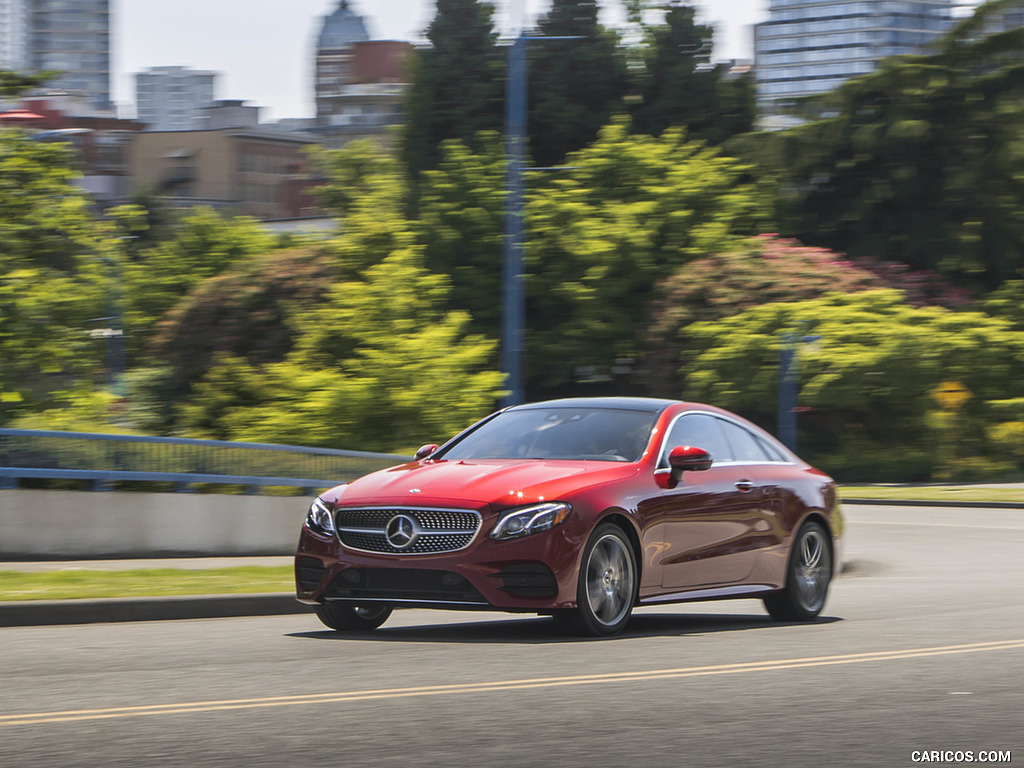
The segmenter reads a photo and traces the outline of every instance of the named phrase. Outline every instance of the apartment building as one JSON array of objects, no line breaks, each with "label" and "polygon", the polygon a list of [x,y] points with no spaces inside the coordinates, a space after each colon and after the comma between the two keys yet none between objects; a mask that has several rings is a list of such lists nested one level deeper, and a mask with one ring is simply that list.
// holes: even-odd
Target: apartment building
[{"label": "apartment building", "polygon": [[929,44],[945,33],[956,22],[952,15],[955,0],[770,0],[770,19],[755,27],[757,100],[761,116],[781,113],[799,97],[831,91],[850,78],[873,72],[882,58],[895,55],[925,53]]},{"label": "apartment building", "polygon": [[205,109],[213,104],[217,72],[198,70],[180,66],[164,66],[151,68],[135,74],[137,119],[149,126],[151,130],[168,131],[201,129],[206,116]]}]

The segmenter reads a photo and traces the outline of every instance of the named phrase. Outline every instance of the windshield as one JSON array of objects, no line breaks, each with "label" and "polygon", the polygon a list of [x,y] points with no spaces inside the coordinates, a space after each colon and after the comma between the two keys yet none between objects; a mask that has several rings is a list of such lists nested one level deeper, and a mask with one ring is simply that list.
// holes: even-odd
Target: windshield
[{"label": "windshield", "polygon": [[585,408],[551,407],[505,411],[481,426],[450,447],[432,458],[451,460],[472,459],[554,459],[632,462],[640,458],[649,440],[657,414],[644,411]]}]

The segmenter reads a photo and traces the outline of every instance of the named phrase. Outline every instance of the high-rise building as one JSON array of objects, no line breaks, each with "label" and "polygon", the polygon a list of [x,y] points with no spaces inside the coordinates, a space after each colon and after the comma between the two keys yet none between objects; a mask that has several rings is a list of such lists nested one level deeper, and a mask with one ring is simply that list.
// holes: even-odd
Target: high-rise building
[{"label": "high-rise building", "polygon": [[149,126],[150,130],[169,131],[202,129],[207,115],[206,109],[214,102],[215,72],[196,70],[179,66],[153,67],[136,75],[136,93],[137,119]]},{"label": "high-rise building", "polygon": [[27,61],[31,71],[55,70],[64,73],[47,86],[79,93],[94,107],[107,109],[110,105],[110,28],[109,0],[23,0],[27,12],[28,34],[28,50]]},{"label": "high-rise building", "polygon": [[23,71],[29,69],[28,52],[28,20],[26,0],[0,0],[0,69]]},{"label": "high-rise building", "polygon": [[355,138],[372,137],[386,140],[389,127],[399,124],[404,120],[403,103],[409,80],[406,66],[414,48],[407,42],[370,39],[363,19],[354,12],[347,0],[340,0],[336,9],[324,19],[317,42],[315,81],[316,126],[311,129],[327,146],[338,147]]},{"label": "high-rise building", "polygon": [[331,103],[350,78],[352,47],[355,43],[368,41],[370,38],[363,19],[350,8],[348,0],[340,0],[336,9],[330,14],[324,17],[317,43],[315,66],[315,90],[317,117],[322,118],[332,113]]},{"label": "high-rise building", "polygon": [[763,116],[780,113],[796,98],[830,91],[852,77],[873,72],[882,58],[894,55],[926,53],[928,44],[952,27],[954,0],[771,0],[769,20],[755,27],[757,95],[759,110]]}]

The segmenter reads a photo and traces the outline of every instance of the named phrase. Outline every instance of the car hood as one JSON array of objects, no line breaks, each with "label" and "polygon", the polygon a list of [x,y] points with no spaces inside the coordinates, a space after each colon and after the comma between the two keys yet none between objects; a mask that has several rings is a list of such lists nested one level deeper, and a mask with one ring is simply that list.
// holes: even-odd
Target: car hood
[{"label": "car hood", "polygon": [[425,461],[412,463],[370,474],[323,496],[344,506],[375,505],[482,507],[488,505],[498,509],[546,500],[561,500],[570,498],[574,491],[633,476],[639,468],[635,463],[554,460],[493,460]]}]

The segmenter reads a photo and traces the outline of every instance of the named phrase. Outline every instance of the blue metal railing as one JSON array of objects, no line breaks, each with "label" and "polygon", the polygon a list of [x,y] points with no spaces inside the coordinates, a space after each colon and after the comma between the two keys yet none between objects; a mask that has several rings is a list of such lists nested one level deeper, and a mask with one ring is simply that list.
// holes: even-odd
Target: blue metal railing
[{"label": "blue metal railing", "polygon": [[154,482],[172,483],[182,492],[197,483],[243,485],[249,493],[266,486],[295,487],[314,492],[389,466],[409,461],[410,457],[388,454],[255,443],[37,430],[0,429],[0,488],[16,488],[21,479],[38,478],[43,479],[90,480],[96,490],[108,488],[115,482]]}]

